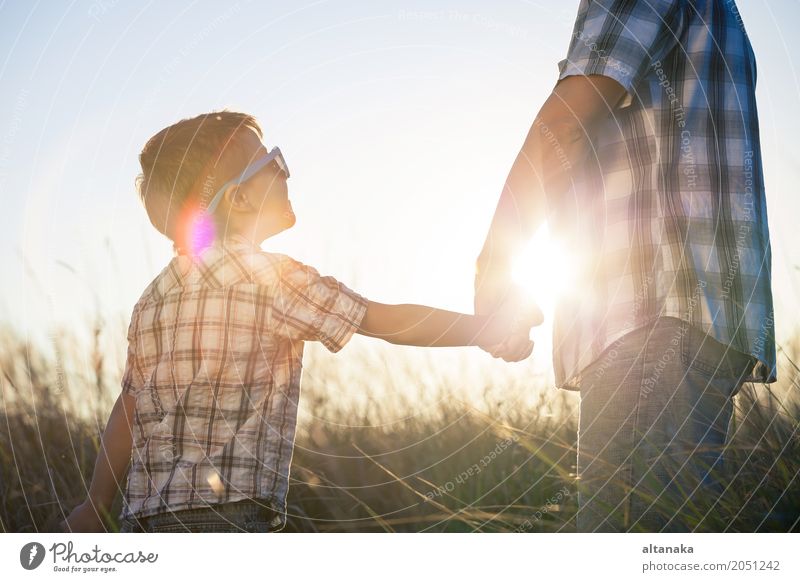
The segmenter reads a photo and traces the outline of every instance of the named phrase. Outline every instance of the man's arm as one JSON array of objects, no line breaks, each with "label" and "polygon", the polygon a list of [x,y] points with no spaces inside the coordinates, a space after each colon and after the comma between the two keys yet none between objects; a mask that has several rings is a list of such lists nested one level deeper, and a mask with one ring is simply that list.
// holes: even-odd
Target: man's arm
[{"label": "man's arm", "polygon": [[567,192],[572,180],[572,169],[584,163],[590,150],[590,138],[596,123],[608,117],[625,93],[625,89],[615,80],[601,75],[575,75],[564,78],[557,84],[537,115],[507,177],[486,239],[476,264],[476,277],[475,314],[489,313],[503,300],[511,278],[511,263],[514,256],[547,217],[547,199],[553,201]]}]

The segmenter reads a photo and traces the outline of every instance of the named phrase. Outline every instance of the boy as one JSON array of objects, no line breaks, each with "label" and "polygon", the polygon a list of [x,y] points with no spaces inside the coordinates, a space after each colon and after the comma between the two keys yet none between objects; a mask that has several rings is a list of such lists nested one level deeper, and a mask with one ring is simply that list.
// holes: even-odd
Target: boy
[{"label": "boy", "polygon": [[103,521],[132,459],[121,515],[122,531],[275,531],[284,528],[289,471],[294,441],[304,340],[321,341],[330,352],[338,352],[355,332],[394,343],[421,346],[480,346],[490,352],[507,340],[516,348],[504,351],[507,362],[528,358],[533,346],[528,337],[530,327],[542,321],[535,306],[524,320],[515,321],[514,302],[508,301],[491,317],[466,315],[418,305],[388,305],[369,301],[343,284],[287,256],[260,250],[260,242],[296,224],[287,189],[288,168],[279,150],[264,148],[261,129],[253,116],[222,110],[183,120],[159,132],[148,141],[140,155],[142,174],[136,179],[139,192],[153,226],[172,240],[177,254],[145,290],[133,310],[128,336],[128,352],[121,392],[106,427],[87,499],[60,525],[66,531],[104,531]]}]

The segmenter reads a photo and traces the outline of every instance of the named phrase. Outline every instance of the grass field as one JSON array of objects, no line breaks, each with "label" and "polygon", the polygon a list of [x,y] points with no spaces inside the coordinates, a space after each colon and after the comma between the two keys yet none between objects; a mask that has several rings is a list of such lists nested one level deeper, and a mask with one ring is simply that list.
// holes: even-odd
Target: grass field
[{"label": "grass field", "polygon": [[[525,399],[516,397],[531,387],[468,377],[460,379],[420,368],[409,359],[404,381],[367,358],[349,369],[347,377],[329,360],[307,356],[290,493],[288,531],[443,531],[528,532],[573,531],[577,501],[575,486],[577,396],[543,385]],[[54,355],[46,356],[8,329],[0,331],[0,367],[2,371],[2,423],[0,433],[0,530],[7,532],[56,531],[54,524],[84,498],[105,424],[120,382],[124,334],[108,339],[98,323],[90,336],[96,339],[88,352],[76,349],[77,341],[63,330],[51,333]],[[726,453],[727,491],[712,513],[695,516],[716,531],[797,531],[800,527],[800,400],[798,396],[797,341],[780,348],[779,382],[771,385],[745,385],[736,399],[733,433]],[[385,385],[407,382],[426,373],[425,399],[413,389],[387,390]],[[668,517],[678,511],[692,515],[692,505],[662,500],[657,509]],[[362,399],[343,399],[335,388],[343,382]],[[118,496],[113,513],[118,514],[122,499]],[[480,394],[464,401],[465,393]]]}]

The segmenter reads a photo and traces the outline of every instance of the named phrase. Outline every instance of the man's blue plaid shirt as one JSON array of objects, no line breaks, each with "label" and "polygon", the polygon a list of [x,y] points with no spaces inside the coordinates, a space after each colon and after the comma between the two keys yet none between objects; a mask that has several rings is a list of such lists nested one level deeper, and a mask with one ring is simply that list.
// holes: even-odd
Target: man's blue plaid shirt
[{"label": "man's blue plaid shirt", "polygon": [[777,379],[771,275],[771,257],[755,95],[756,61],[736,4],[730,0],[581,0],[566,60],[559,62],[560,80],[571,75],[604,75],[617,80],[628,94],[593,135],[590,163],[576,171],[573,191],[563,199],[558,215],[566,219],[554,231],[560,233],[575,254],[581,276],[572,293],[561,298],[554,321],[554,361],[557,386],[574,389],[580,386],[580,373],[623,335],[663,315],[685,320],[721,342],[759,359],[747,381],[773,382]]}]

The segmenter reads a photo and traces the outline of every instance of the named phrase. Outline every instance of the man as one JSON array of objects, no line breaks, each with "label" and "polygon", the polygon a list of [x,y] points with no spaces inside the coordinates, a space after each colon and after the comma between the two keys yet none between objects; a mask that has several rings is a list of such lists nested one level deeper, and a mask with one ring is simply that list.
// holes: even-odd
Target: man
[{"label": "man", "polygon": [[[777,378],[771,286],[771,260],[755,98],[756,64],[739,12],[732,0],[661,1],[581,0],[567,57],[559,63],[559,81],[540,110],[508,176],[477,265],[475,313],[490,312],[509,290],[511,258],[542,222],[570,249],[578,283],[558,300],[553,324],[554,366],[557,388],[580,391],[577,527],[579,531],[699,531],[713,528],[714,507],[725,486],[718,478],[734,396],[745,381],[774,382]],[[512,353],[518,338],[488,349],[498,358]]]}]

